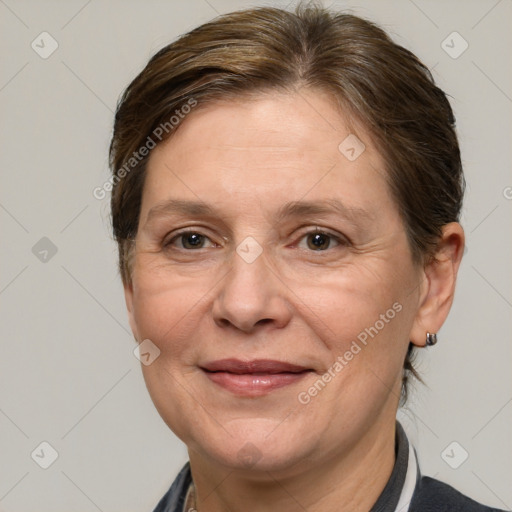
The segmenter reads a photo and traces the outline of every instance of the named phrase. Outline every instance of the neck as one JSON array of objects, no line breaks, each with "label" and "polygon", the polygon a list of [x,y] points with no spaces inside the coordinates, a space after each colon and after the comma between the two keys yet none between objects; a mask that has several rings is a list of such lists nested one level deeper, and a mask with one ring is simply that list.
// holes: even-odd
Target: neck
[{"label": "neck", "polygon": [[395,419],[374,423],[363,437],[353,444],[348,453],[336,454],[328,458],[308,460],[286,472],[261,471],[253,474],[215,466],[207,462],[195,452],[189,451],[193,479],[195,485],[196,507],[198,512],[219,512],[229,510],[244,510],[248,512],[268,512],[277,510],[284,512],[303,510],[310,512],[326,512],[342,510],[370,510],[382,492],[391,474],[395,460]]}]

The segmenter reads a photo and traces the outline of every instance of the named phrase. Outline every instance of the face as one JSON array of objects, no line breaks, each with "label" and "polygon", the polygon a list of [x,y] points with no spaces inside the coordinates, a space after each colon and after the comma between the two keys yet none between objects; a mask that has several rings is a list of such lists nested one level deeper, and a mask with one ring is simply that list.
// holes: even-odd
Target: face
[{"label": "face", "polygon": [[274,471],[318,462],[349,449],[367,432],[395,419],[400,390],[402,366],[421,295],[420,271],[414,266],[403,223],[387,186],[383,161],[363,129],[349,126],[331,97],[318,91],[303,90],[298,94],[275,93],[237,102],[224,102],[196,108],[183,122],[173,137],[153,150],[147,170],[130,285],[125,288],[132,329],[138,341],[149,339],[161,352],[143,371],[149,392],[161,416],[196,456],[233,468],[247,467],[248,461],[256,468]]}]

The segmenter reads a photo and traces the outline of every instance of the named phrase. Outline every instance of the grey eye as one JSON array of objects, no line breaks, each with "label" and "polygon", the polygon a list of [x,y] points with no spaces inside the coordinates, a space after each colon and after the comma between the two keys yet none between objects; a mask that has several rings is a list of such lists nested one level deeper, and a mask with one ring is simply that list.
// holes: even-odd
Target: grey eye
[{"label": "grey eye", "polygon": [[186,233],[179,236],[181,243],[182,247],[186,249],[192,249],[203,248],[206,237],[200,234],[196,233]]}]

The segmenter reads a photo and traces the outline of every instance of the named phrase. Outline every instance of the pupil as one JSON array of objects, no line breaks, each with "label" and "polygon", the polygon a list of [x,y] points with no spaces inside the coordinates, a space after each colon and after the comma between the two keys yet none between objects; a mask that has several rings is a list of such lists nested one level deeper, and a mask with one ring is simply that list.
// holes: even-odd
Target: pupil
[{"label": "pupil", "polygon": [[322,234],[314,234],[310,240],[313,249],[323,249],[327,248],[329,244],[329,240],[327,235]]},{"label": "pupil", "polygon": [[201,245],[202,240],[202,236],[197,234],[192,233],[192,234],[187,235],[186,239],[185,240],[185,245],[188,246],[196,247],[200,245]]}]

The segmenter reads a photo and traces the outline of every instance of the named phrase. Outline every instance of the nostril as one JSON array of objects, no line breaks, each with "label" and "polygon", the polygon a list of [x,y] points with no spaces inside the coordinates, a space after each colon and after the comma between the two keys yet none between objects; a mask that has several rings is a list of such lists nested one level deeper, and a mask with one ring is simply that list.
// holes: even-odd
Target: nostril
[{"label": "nostril", "polygon": [[272,322],[273,320],[269,318],[264,318],[266,319],[262,319],[256,322],[256,325],[264,325]]}]

